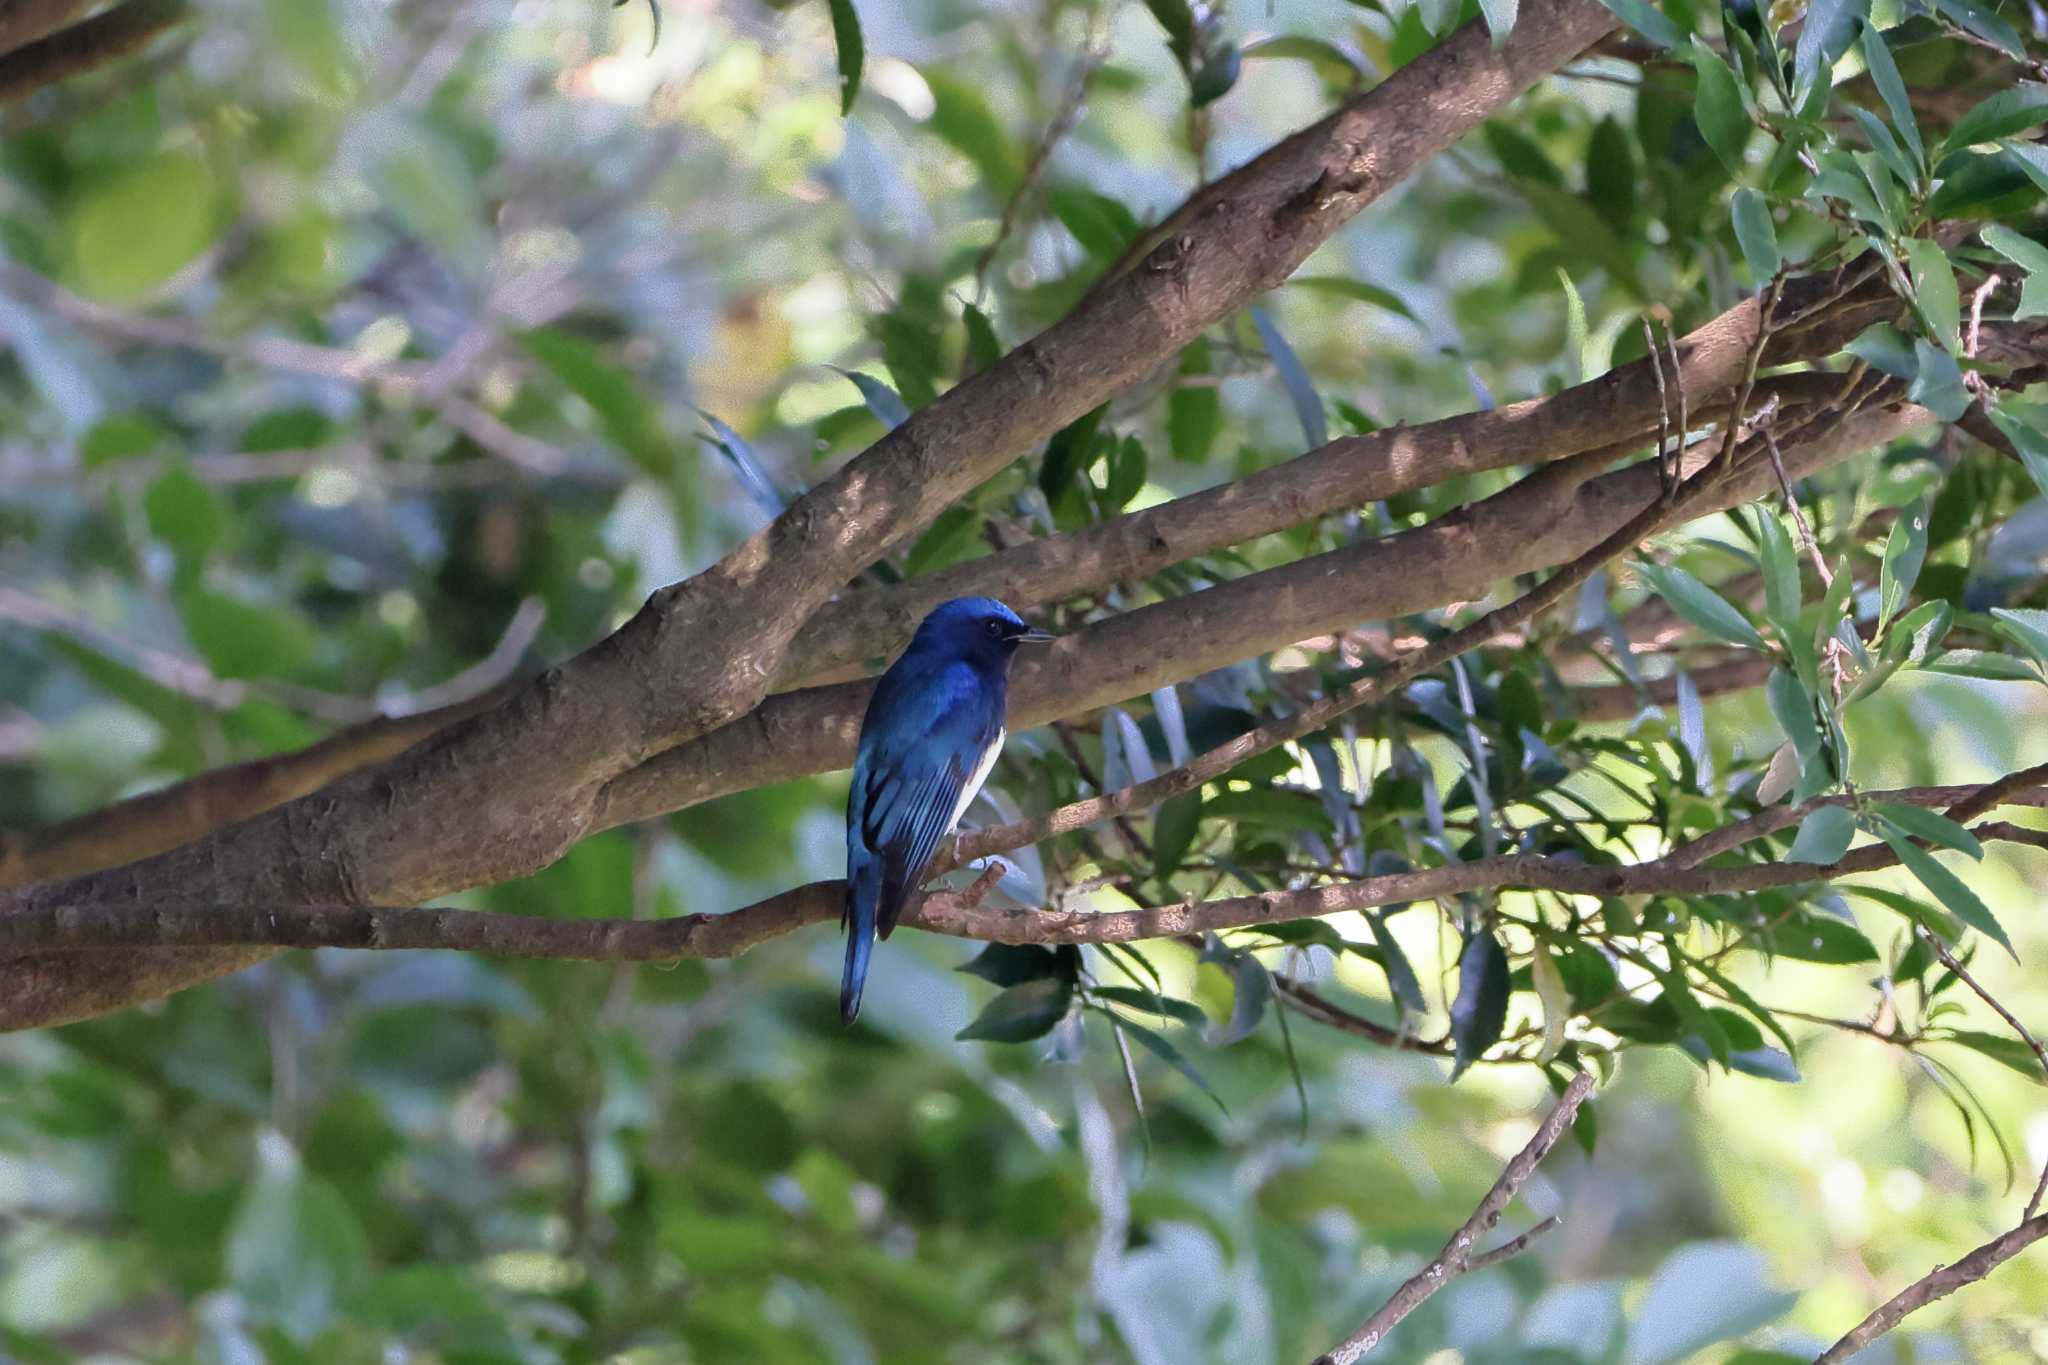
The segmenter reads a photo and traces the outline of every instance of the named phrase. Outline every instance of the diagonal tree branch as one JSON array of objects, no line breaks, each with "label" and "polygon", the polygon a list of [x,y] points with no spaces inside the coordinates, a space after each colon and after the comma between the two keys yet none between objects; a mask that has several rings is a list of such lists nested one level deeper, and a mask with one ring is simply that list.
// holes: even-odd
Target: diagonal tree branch
[{"label": "diagonal tree branch", "polygon": [[1814,1360],[1814,1365],[1841,1365],[1891,1330],[1911,1314],[1965,1286],[1980,1281],[2006,1261],[2048,1235],[2048,1214],[2034,1216],[1950,1265],[1936,1269],[1892,1298]]},{"label": "diagonal tree branch", "polygon": [[[1534,0],[1514,33],[1498,45],[1476,20],[1366,93],[1227,176],[1211,208],[1125,275],[1093,292],[1066,318],[920,411],[704,573],[660,591],[619,631],[493,709],[458,723],[404,754],[176,851],[34,892],[28,903],[153,899],[175,888],[195,898],[291,904],[414,901],[544,867],[599,825],[606,784],[659,752],[740,717],[764,696],[798,627],[845,582],[1030,446],[1148,374],[1206,328],[1279,282],[1347,220],[1484,119],[1618,25],[1598,0]],[[11,963],[4,1020],[16,1027],[68,1019],[167,992],[250,963],[258,953],[147,953],[95,964],[96,978],[81,982],[76,962],[24,959]]]},{"label": "diagonal tree branch", "polygon": [[1590,1072],[1577,1072],[1530,1140],[1510,1162],[1470,1216],[1428,1265],[1404,1282],[1394,1295],[1341,1343],[1316,1359],[1311,1365],[1352,1365],[1379,1345],[1390,1331],[1455,1277],[1517,1254],[1541,1233],[1556,1225],[1556,1218],[1547,1219],[1501,1247],[1479,1255],[1474,1251],[1480,1236],[1494,1229],[1505,1210],[1568,1128],[1594,1085]]},{"label": "diagonal tree branch", "polygon": [[66,27],[41,30],[49,35],[16,47],[11,41],[33,36],[45,23],[58,24],[87,6],[74,0],[47,0],[22,6],[23,13],[0,16],[0,30],[10,41],[0,47],[0,106],[15,103],[45,86],[97,69],[133,52],[188,15],[186,0],[126,0],[85,21]]}]

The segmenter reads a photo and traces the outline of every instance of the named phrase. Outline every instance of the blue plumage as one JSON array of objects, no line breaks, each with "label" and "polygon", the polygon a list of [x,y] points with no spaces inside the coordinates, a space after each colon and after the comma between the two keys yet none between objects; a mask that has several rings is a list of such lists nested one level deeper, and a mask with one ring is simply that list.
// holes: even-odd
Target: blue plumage
[{"label": "blue plumage", "polygon": [[988,775],[1003,742],[1009,664],[1019,644],[1053,638],[1028,626],[1000,601],[972,596],[943,603],[924,619],[904,654],[881,677],[863,718],[848,807],[847,897],[842,919],[848,938],[841,998],[842,1017],[849,1023],[857,1016],[874,938],[888,938],[941,840],[951,831]]}]

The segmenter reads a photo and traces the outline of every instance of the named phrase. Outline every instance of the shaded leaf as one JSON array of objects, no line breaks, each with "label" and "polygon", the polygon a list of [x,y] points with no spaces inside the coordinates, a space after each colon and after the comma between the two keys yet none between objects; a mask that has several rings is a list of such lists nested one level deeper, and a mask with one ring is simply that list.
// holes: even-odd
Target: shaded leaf
[{"label": "shaded leaf", "polygon": [[852,0],[829,0],[830,10],[835,40],[838,71],[841,78],[841,106],[842,118],[850,113],[860,88],[865,50],[859,18]]},{"label": "shaded leaf", "polygon": [[1069,981],[1056,979],[1034,979],[1008,988],[989,1001],[974,1020],[956,1034],[956,1039],[1009,1043],[1024,1042],[1047,1034],[1067,1015],[1074,989]]},{"label": "shaded leaf", "polygon": [[1451,1007],[1451,1032],[1455,1044],[1454,1081],[1499,1039],[1505,1023],[1510,987],[1510,974],[1505,951],[1491,931],[1479,930],[1468,936],[1458,961],[1458,991]]},{"label": "shaded leaf", "polygon": [[1898,856],[1901,862],[1939,902],[1964,923],[1980,931],[2004,948],[2017,962],[2017,954],[2004,930],[1992,913],[1968,886],[1930,854],[1908,840],[1888,831],[1880,831],[1880,835]]},{"label": "shaded leaf", "polygon": [[1812,811],[1802,820],[1792,846],[1786,855],[1788,861],[1824,865],[1837,863],[1847,851],[1855,835],[1856,823],[1852,810],[1839,806],[1822,806]]}]

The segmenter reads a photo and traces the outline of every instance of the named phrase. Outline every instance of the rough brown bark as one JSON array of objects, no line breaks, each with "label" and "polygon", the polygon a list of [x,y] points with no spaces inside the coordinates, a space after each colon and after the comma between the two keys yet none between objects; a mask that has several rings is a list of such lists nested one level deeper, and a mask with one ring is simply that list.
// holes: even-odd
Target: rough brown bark
[{"label": "rough brown bark", "polygon": [[[15,103],[45,86],[94,70],[139,49],[189,13],[184,0],[128,0],[85,21],[49,32],[47,36],[10,50],[0,44],[0,106]],[[9,13],[0,24],[0,32],[30,34],[43,22],[59,22],[87,7],[83,4],[48,0],[27,6],[22,14]]]},{"label": "rough brown bark", "polygon": [[[1299,132],[1204,192],[1204,211],[1127,273],[1093,292],[1071,315],[922,410],[702,575],[658,592],[621,630],[494,709],[451,727],[394,759],[199,841],[140,863],[16,893],[15,904],[149,900],[173,889],[190,900],[293,905],[418,900],[543,867],[600,824],[607,784],[659,752],[738,718],[763,697],[796,630],[842,583],[1030,446],[1152,371],[1202,331],[1284,277],[1366,204],[1618,24],[1596,0],[1535,0],[1512,36],[1497,46],[1476,22],[1316,124]],[[139,953],[85,966],[58,956],[4,963],[11,987],[0,1020],[16,1028],[73,1018],[168,992],[247,964],[250,952]]]}]

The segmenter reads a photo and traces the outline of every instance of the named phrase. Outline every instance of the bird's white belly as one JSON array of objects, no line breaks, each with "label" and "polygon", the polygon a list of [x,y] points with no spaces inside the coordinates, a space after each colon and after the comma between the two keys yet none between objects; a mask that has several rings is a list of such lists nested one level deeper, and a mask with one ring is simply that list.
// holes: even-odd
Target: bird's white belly
[{"label": "bird's white belly", "polygon": [[984,751],[975,768],[963,786],[947,826],[948,831],[956,827],[984,784],[1000,754],[1006,735],[1006,730],[999,727],[991,742]]}]

